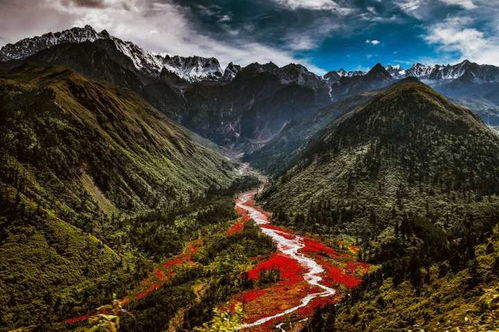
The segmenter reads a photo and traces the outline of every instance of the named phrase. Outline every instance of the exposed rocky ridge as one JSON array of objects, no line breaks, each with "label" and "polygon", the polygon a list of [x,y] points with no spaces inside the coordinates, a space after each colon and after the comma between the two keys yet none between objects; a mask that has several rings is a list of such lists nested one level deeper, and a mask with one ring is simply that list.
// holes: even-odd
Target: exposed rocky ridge
[{"label": "exposed rocky ridge", "polygon": [[107,31],[97,32],[90,26],[88,25],[83,28],[77,27],[59,32],[53,33],[52,32],[31,38],[26,38],[14,44],[6,44],[0,51],[0,61],[17,60],[25,59],[39,52],[61,44],[74,43],[94,42],[98,40],[109,40],[113,42],[117,50],[129,58],[137,69],[142,71],[146,74],[153,76],[159,76],[162,70],[165,68],[185,80],[190,82],[204,80],[219,80],[222,76],[223,72],[217,59],[213,58],[205,58],[197,56],[188,57],[172,56],[167,55],[163,57],[146,51],[130,41],[125,41],[110,35]]}]

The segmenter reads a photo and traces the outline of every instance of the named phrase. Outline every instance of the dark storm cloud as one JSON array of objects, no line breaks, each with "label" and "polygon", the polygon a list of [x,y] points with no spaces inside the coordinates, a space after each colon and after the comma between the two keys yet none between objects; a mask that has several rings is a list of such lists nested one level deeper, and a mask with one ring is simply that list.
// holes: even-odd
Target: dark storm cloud
[{"label": "dark storm cloud", "polygon": [[104,0],[67,0],[66,3],[67,4],[72,4],[77,6],[95,8],[104,8],[105,6]]}]

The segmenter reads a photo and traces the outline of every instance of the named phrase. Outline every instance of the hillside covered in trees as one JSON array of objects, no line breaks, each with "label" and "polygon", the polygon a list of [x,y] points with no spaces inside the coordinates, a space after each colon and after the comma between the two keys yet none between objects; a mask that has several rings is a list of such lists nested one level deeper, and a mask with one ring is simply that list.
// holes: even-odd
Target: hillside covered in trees
[{"label": "hillside covered in trees", "polygon": [[[337,236],[355,236],[362,245],[361,259],[381,267],[367,276],[362,287],[354,291],[351,298],[337,307],[330,307],[317,312],[305,331],[351,330],[378,330],[377,326],[385,326],[386,330],[415,327],[466,326],[464,316],[474,320],[474,326],[493,328],[496,308],[497,282],[492,276],[497,272],[497,236],[491,233],[499,218],[499,137],[469,111],[453,104],[422,83],[406,80],[387,89],[370,100],[366,105],[345,114],[311,139],[295,164],[282,175],[271,182],[260,196],[260,200],[273,211],[276,222],[299,229]],[[488,302],[479,311],[476,303]],[[418,307],[419,301],[426,301],[427,307]],[[402,311],[409,306],[413,311]]]},{"label": "hillside covered in trees", "polygon": [[[233,217],[231,194],[242,182],[236,182],[236,164],[212,148],[205,145],[202,139],[169,120],[131,91],[92,81],[64,67],[40,67],[27,64],[19,67],[5,68],[0,72],[0,245],[0,326],[11,328],[61,320],[71,313],[84,312],[111,299],[114,293],[118,293],[136,283],[151,269],[153,262],[180,252],[186,241],[195,239],[203,224],[223,222]],[[227,208],[219,205],[217,197],[224,197]]]}]

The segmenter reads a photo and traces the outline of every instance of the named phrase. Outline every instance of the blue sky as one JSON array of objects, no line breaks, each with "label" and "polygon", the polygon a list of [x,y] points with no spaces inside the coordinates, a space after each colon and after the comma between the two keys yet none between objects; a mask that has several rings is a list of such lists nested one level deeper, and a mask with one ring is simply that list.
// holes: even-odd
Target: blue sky
[{"label": "blue sky", "polygon": [[99,30],[104,29],[121,38],[133,41],[145,48],[160,53],[209,56],[217,57],[224,65],[231,61],[242,64],[273,61],[280,66],[295,61],[318,73],[341,68],[349,70],[368,69],[378,62],[385,64],[399,64],[406,67],[413,63],[455,63],[466,58],[479,63],[499,64],[499,0],[210,0],[41,0],[34,3],[30,0],[0,0],[0,45],[20,38],[79,25],[90,24]]}]

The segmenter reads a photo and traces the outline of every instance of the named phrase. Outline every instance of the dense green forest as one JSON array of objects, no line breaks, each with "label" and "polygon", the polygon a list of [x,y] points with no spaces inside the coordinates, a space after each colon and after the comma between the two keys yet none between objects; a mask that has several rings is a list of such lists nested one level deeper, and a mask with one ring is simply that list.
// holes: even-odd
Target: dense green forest
[{"label": "dense green forest", "polygon": [[336,306],[328,306],[316,311],[304,331],[324,332],[345,331],[393,331],[411,329],[462,331],[494,331],[497,327],[499,307],[499,285],[497,278],[499,271],[499,234],[497,226],[491,235],[480,239],[481,244],[474,246],[471,240],[464,238],[457,244],[451,246],[452,251],[448,257],[432,263],[419,260],[418,252],[404,251],[398,253],[399,259],[389,258],[382,268],[367,276],[360,287],[354,291],[348,299]]},{"label": "dense green forest", "polygon": [[153,269],[154,263],[181,252],[186,242],[198,238],[204,228],[233,219],[233,193],[256,184],[253,178],[242,178],[237,181],[236,165],[200,138],[170,121],[132,92],[90,80],[63,67],[40,67],[27,64],[0,73],[0,257],[0,327],[4,329],[56,321],[89,311],[132,288]]},{"label": "dense green forest", "polygon": [[497,211],[499,184],[499,137],[470,112],[451,103],[421,83],[402,83],[375,97],[365,107],[346,114],[315,136],[301,154],[299,160],[283,175],[273,180],[260,197],[283,223],[330,233],[350,233],[369,239],[390,228],[393,233],[396,224],[418,217],[427,219],[430,223],[447,231],[459,230],[466,221],[485,224],[493,222]]},{"label": "dense green forest", "polygon": [[[452,310],[460,310],[459,317],[467,308],[454,309],[462,305],[469,305],[475,319],[483,314],[488,317],[483,324],[489,328],[494,326],[489,314],[496,304],[478,313],[473,311],[479,307],[471,304],[483,295],[490,301],[497,292],[497,281],[492,277],[497,271],[497,235],[491,233],[499,218],[499,137],[469,111],[453,104],[421,83],[405,82],[388,89],[374,98],[363,107],[346,114],[312,138],[308,145],[301,153],[301,158],[283,175],[273,180],[259,198],[273,212],[276,222],[299,229],[331,236],[354,236],[362,247],[361,260],[380,265],[380,269],[367,276],[363,285],[338,309],[330,308],[318,313],[309,326],[309,331],[326,330],[326,326],[337,324],[337,330],[377,330],[375,326],[386,326],[387,331],[412,327],[416,324],[434,327],[440,318],[452,314]],[[451,296],[451,303],[430,305],[433,288],[445,286],[441,296]],[[423,300],[429,308],[403,313],[406,307],[414,306]],[[385,298],[391,298],[392,311],[386,310]],[[477,278],[476,268],[485,273]],[[452,323],[461,326],[451,318]],[[458,289],[460,293],[451,294]]]}]

